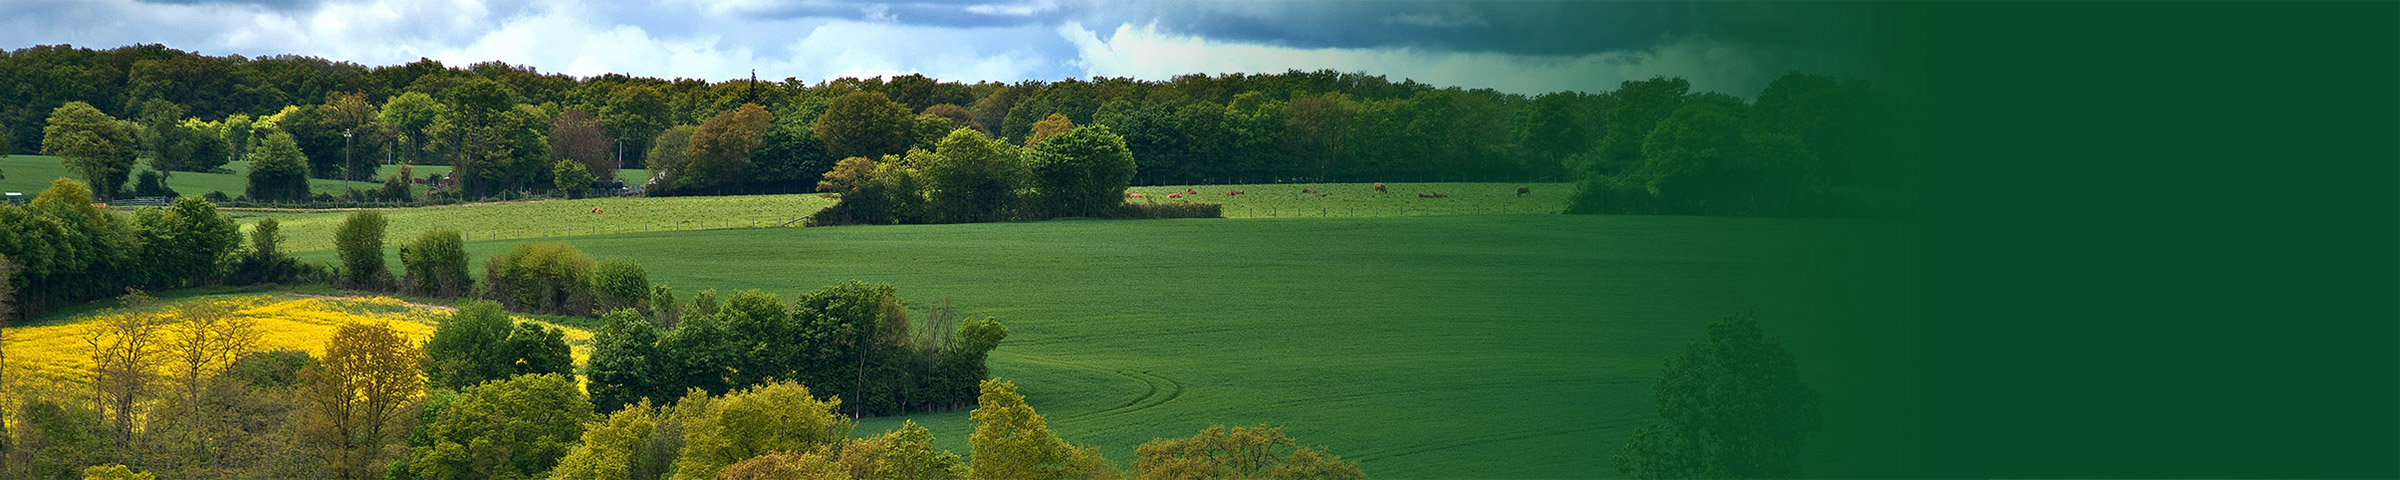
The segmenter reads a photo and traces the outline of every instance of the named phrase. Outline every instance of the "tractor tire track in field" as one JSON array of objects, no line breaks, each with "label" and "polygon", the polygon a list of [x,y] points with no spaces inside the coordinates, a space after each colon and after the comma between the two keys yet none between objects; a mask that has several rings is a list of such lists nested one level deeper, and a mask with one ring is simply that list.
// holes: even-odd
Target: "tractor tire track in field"
[{"label": "tractor tire track in field", "polygon": [[1022,353],[1010,352],[1012,356],[1035,363],[1109,374],[1127,378],[1145,384],[1145,391],[1133,399],[1121,404],[1095,411],[1076,413],[1054,417],[1060,421],[1074,421],[1114,416],[1141,411],[1161,405],[1180,397],[1184,388],[1180,383],[1165,377],[1131,369],[1111,368],[1094,364],[1064,360]]}]

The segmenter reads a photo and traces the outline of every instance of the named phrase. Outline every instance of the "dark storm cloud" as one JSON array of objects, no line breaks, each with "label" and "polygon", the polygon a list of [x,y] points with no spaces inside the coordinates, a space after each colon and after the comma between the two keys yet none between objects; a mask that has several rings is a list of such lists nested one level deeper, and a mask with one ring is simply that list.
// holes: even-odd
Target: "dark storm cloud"
[{"label": "dark storm cloud", "polygon": [[1157,25],[1159,30],[1223,41],[1301,48],[1410,48],[1424,51],[1545,55],[1580,55],[1653,47],[1666,38],[1704,37],[1735,43],[1761,43],[1804,48],[1842,39],[1851,26],[1859,5],[1832,3],[1521,1],[1497,2],[1370,2],[1342,1],[1256,2],[1135,2],[1088,0],[1029,1],[1011,0],[934,0],[907,2],[820,0],[767,4],[745,9],[747,14],[773,18],[821,17],[951,27],[1008,27],[1071,21],[1103,28],[1120,24]]}]

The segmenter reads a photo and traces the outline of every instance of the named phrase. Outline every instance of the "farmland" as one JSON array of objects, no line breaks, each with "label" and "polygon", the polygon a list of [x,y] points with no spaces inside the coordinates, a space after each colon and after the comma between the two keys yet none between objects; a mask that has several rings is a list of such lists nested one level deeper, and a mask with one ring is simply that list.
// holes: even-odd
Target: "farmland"
[{"label": "farmland", "polygon": [[[767,227],[788,223],[835,203],[834,199],[811,194],[726,197],[640,197],[543,200],[382,210],[389,223],[386,228],[387,244],[413,239],[420,232],[437,229],[454,229],[463,232],[470,240],[492,238],[561,237],[664,230]],[[314,210],[229,210],[236,220],[248,226],[261,218],[276,218],[287,241],[286,248],[293,251],[330,250],[334,231],[350,212]]]},{"label": "farmland", "polygon": [[[387,297],[334,297],[294,294],[231,293],[174,299],[162,302],[158,307],[168,310],[185,303],[217,303],[235,314],[256,320],[262,350],[300,350],[320,355],[327,340],[341,324],[356,322],[389,322],[395,329],[419,342],[428,339],[445,314],[442,310]],[[49,320],[37,325],[9,329],[8,334],[11,381],[29,391],[56,392],[83,392],[91,378],[92,360],[84,337],[101,316],[123,314],[112,310]],[[586,361],[591,333],[580,328],[560,326],[578,364]]]},{"label": "farmland", "polygon": [[[964,315],[996,315],[1012,332],[991,360],[993,375],[1014,381],[1059,433],[1074,442],[1100,446],[1119,465],[1130,461],[1133,447],[1153,438],[1187,435],[1211,424],[1274,423],[1307,443],[1325,445],[1379,477],[1596,477],[1617,475],[1605,458],[1651,410],[1649,386],[1665,358],[1701,332],[1700,325],[1730,312],[1754,311],[1782,335],[1832,335],[1834,330],[1795,327],[1850,314],[1830,307],[1860,281],[1824,282],[1865,255],[1852,235],[1870,225],[1844,221],[1674,217],[1471,215],[1430,217],[1035,222],[1031,223],[651,232],[570,239],[595,257],[639,259],[659,281],[683,291],[758,289],[788,295],[851,279],[893,283],[920,313],[927,302],[950,300]],[[964,453],[970,428],[965,411],[865,421],[861,435],[889,430],[908,418],[931,427],[944,448]],[[482,258],[517,242],[470,242],[469,258]],[[1797,352],[1804,360],[1830,356],[1829,350],[1803,342]],[[303,256],[330,260],[330,251]]]},{"label": "farmland", "polygon": [[[1131,187],[1126,190],[1144,197],[1127,199],[1128,203],[1222,203],[1227,218],[1274,217],[1362,217],[1510,213],[1556,213],[1565,209],[1574,185],[1563,183],[1391,183],[1386,185],[1388,193],[1376,191],[1367,183],[1302,183],[1284,184]],[[1520,197],[1516,192],[1519,186],[1528,187],[1529,193]],[[1419,195],[1432,193],[1447,195],[1442,198],[1424,198]],[[1245,192],[1239,195],[1226,195],[1234,191]],[[1169,198],[1179,193],[1183,198]]]},{"label": "farmland", "polygon": [[[82,181],[80,174],[63,167],[57,157],[37,155],[13,155],[0,158],[0,172],[8,176],[0,181],[0,191],[20,191],[29,197],[45,189],[53,179],[64,177]],[[237,197],[245,193],[247,161],[234,161],[220,167],[233,173],[174,172],[167,178],[167,186],[185,195],[201,195],[214,191]],[[337,195],[343,192],[346,183],[338,179],[310,179],[311,192]],[[639,169],[620,169],[618,177],[632,184],[647,179],[647,172]],[[447,173],[451,167],[444,165],[414,166],[414,176],[421,178],[430,173]],[[349,184],[352,188],[365,189],[379,188],[380,184],[361,181]],[[378,179],[397,171],[397,166],[383,166],[376,175]],[[427,190],[418,185],[414,190],[421,195]],[[136,172],[149,169],[146,164]]]}]

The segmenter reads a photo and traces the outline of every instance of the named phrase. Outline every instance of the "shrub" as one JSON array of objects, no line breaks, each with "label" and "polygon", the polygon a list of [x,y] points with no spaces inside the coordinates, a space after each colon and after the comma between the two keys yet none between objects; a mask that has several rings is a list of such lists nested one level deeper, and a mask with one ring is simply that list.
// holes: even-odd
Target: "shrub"
[{"label": "shrub", "polygon": [[425,232],[412,241],[400,245],[399,254],[404,267],[403,288],[411,293],[456,298],[470,291],[473,280],[467,273],[468,265],[463,247],[463,238],[459,231],[445,229]]},{"label": "shrub", "polygon": [[571,159],[557,161],[553,168],[554,186],[560,194],[569,198],[583,198],[590,189],[593,182],[593,177],[586,167],[581,163]]},{"label": "shrub", "polygon": [[379,212],[372,210],[363,210],[351,214],[337,230],[335,241],[341,263],[340,282],[344,287],[369,289],[380,288],[390,283],[390,274],[386,267],[383,254],[383,238],[386,221]]},{"label": "shrub", "polygon": [[648,298],[652,293],[645,269],[633,261],[622,259],[613,259],[599,264],[593,280],[593,295],[600,311],[611,311],[628,308],[644,311],[649,309]]},{"label": "shrub", "polygon": [[315,281],[323,278],[323,269],[316,265],[303,263],[284,254],[279,247],[282,238],[279,231],[279,222],[272,218],[266,218],[253,225],[250,234],[252,247],[237,260],[229,277],[229,283],[245,285]]},{"label": "shrub", "polygon": [[134,191],[134,195],[138,197],[177,197],[178,193],[164,184],[164,175],[156,171],[144,171],[136,176]]},{"label": "shrub", "polygon": [[1110,211],[1109,218],[1126,219],[1212,218],[1222,218],[1222,205],[1215,203],[1123,203]]},{"label": "shrub", "polygon": [[511,309],[548,314],[589,316],[592,305],[591,280],[595,263],[591,257],[569,245],[561,243],[521,244],[501,254],[488,258],[485,262],[485,298],[497,301]]}]

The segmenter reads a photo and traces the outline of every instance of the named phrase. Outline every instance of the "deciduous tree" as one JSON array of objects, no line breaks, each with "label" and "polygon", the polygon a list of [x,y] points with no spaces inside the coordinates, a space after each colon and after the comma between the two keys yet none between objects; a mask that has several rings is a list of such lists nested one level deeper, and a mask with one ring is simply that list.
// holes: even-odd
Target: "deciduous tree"
[{"label": "deciduous tree", "polygon": [[396,454],[388,451],[395,441],[393,423],[401,419],[406,406],[424,394],[424,380],[418,369],[426,353],[385,323],[352,323],[339,326],[326,344],[323,361],[303,371],[301,397],[305,406],[300,429],[307,444],[338,478],[360,480],[376,478],[386,462]]},{"label": "deciduous tree", "polygon": [[1268,480],[1337,479],[1366,479],[1356,462],[1346,462],[1318,447],[1303,447],[1276,427],[1264,426],[1228,428],[1218,424],[1185,439],[1155,439],[1138,447],[1133,465],[1135,478],[1146,480],[1233,478]]},{"label": "deciduous tree", "polygon": [[126,182],[136,160],[136,140],[131,132],[114,118],[81,101],[68,103],[53,110],[43,131],[42,154],[60,157],[65,167],[82,175],[100,200],[114,199]]},{"label": "deciduous tree", "polygon": [[818,138],[825,143],[828,155],[834,158],[859,157],[875,158],[883,155],[901,153],[908,145],[913,124],[907,109],[880,93],[866,92],[854,92],[835,99],[826,113],[812,126]]},{"label": "deciduous tree", "polygon": [[1821,428],[1817,395],[1799,377],[1795,359],[1778,338],[1766,334],[1753,316],[1731,315],[1710,323],[1705,341],[1692,343],[1670,360],[1653,386],[1659,415],[1635,431],[1613,460],[1618,470],[1631,477],[1645,479],[1690,478],[1799,478],[1804,473],[1799,459],[1808,434]]},{"label": "deciduous tree", "polygon": [[1118,474],[1107,465],[1096,448],[1072,446],[1051,432],[1042,416],[1026,403],[1012,383],[995,379],[982,382],[978,406],[970,415],[975,427],[970,440],[972,460],[968,468],[967,478],[982,480],[1031,480],[1081,478],[1114,478]]},{"label": "deciduous tree", "polygon": [[585,423],[598,419],[589,401],[570,376],[556,374],[518,375],[504,380],[484,383],[466,390],[463,395],[443,408],[437,418],[423,428],[429,444],[411,449],[409,467],[418,478],[437,479],[481,478],[506,479],[534,478],[550,471],[582,435]]},{"label": "deciduous tree", "polygon": [[677,185],[695,188],[706,188],[734,184],[751,164],[751,156],[774,121],[773,116],[755,104],[745,104],[736,110],[719,114],[702,123],[692,134],[689,147],[690,159],[682,166]]},{"label": "deciduous tree", "polygon": [[1135,162],[1124,141],[1107,127],[1095,125],[1071,130],[1045,139],[1032,147],[1029,155],[1034,204],[1045,210],[1049,216],[1098,216],[1123,203],[1124,191],[1135,174]]},{"label": "deciduous tree", "polygon": [[264,137],[255,150],[247,174],[246,196],[263,201],[304,201],[309,193],[309,164],[290,135],[276,130]]},{"label": "deciduous tree", "polygon": [[90,348],[94,367],[92,384],[102,407],[109,415],[109,432],[116,460],[125,461],[133,441],[135,420],[155,394],[160,371],[171,360],[167,353],[168,343],[163,326],[165,320],[156,311],[155,301],[138,291],[132,291],[121,299],[124,310],[103,317],[98,325],[88,330],[83,339]]},{"label": "deciduous tree", "polygon": [[588,178],[613,179],[618,166],[615,155],[615,140],[606,134],[599,119],[582,111],[571,109],[560,114],[551,121],[548,135],[551,157],[557,161],[573,161],[584,167]]},{"label": "deciduous tree", "polygon": [[837,445],[845,439],[852,421],[837,414],[839,399],[821,400],[813,396],[807,387],[787,381],[759,385],[733,392],[711,403],[685,426],[684,447],[676,463],[675,480],[714,479],[733,463],[772,452],[806,451]]}]

